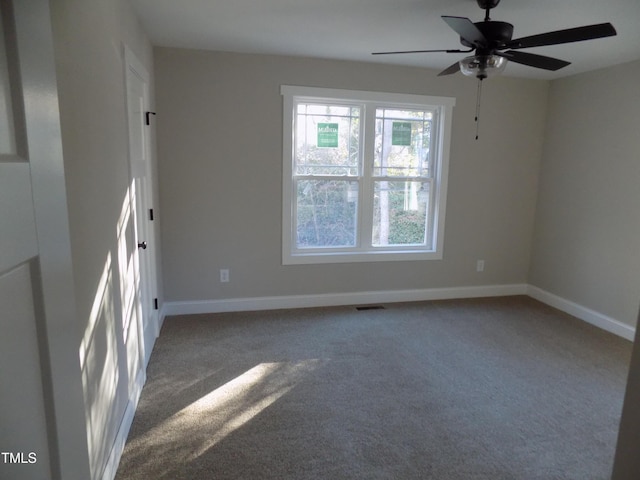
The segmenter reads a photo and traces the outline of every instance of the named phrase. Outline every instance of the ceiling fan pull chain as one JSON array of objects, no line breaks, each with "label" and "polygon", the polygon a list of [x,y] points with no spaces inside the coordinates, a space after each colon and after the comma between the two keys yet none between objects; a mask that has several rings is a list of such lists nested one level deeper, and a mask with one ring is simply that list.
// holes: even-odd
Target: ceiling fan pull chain
[{"label": "ceiling fan pull chain", "polygon": [[477,95],[476,110],[475,118],[476,126],[476,134],[475,139],[478,140],[479,136],[479,127],[481,98],[482,88],[482,78],[479,78],[478,81]]}]

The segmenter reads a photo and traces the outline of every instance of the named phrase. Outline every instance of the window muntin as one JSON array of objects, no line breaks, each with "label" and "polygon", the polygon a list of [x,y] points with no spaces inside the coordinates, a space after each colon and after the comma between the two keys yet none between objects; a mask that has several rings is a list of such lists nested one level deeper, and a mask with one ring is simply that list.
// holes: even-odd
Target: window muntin
[{"label": "window muntin", "polygon": [[284,106],[284,120],[283,263],[288,264],[442,258],[442,244],[450,125],[453,99],[417,96],[283,86]]}]

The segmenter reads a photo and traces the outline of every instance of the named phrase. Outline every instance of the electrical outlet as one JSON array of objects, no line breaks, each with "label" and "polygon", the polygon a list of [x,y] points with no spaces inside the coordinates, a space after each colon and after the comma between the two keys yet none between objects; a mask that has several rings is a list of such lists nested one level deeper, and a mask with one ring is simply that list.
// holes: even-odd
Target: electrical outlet
[{"label": "electrical outlet", "polygon": [[485,261],[483,260],[477,260],[477,264],[476,268],[477,272],[483,272],[484,270],[485,265]]},{"label": "electrical outlet", "polygon": [[228,283],[230,280],[230,273],[229,269],[220,269],[220,282],[223,283]]}]

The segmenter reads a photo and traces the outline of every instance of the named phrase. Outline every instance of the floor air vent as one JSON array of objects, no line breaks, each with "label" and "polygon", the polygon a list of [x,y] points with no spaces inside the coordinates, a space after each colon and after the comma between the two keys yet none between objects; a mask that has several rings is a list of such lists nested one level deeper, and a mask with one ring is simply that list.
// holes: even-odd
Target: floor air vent
[{"label": "floor air vent", "polygon": [[373,305],[369,306],[362,306],[356,307],[356,310],[360,311],[369,310],[373,310],[384,309],[384,306],[378,305]]}]

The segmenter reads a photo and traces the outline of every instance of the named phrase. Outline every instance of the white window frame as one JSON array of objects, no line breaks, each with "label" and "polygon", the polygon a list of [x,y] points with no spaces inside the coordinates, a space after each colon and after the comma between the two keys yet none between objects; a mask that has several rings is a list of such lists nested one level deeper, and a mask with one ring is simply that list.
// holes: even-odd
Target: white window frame
[{"label": "white window frame", "polygon": [[[405,94],[348,90],[282,85],[281,92],[283,99],[283,213],[282,261],[284,265],[415,260],[439,260],[443,258],[443,246],[452,119],[455,98]],[[433,216],[432,248],[398,245],[379,247],[358,245],[354,247],[305,249],[296,248],[295,214],[296,198],[293,188],[295,182],[293,177],[294,157],[295,107],[298,102],[356,103],[361,106],[361,142],[362,146],[360,150],[361,176],[365,182],[374,182],[371,175],[373,142],[369,139],[373,134],[377,108],[399,108],[432,110],[437,112],[431,144],[434,149],[435,169],[433,184],[435,188]],[[362,221],[360,223],[359,239],[363,237]]]}]

